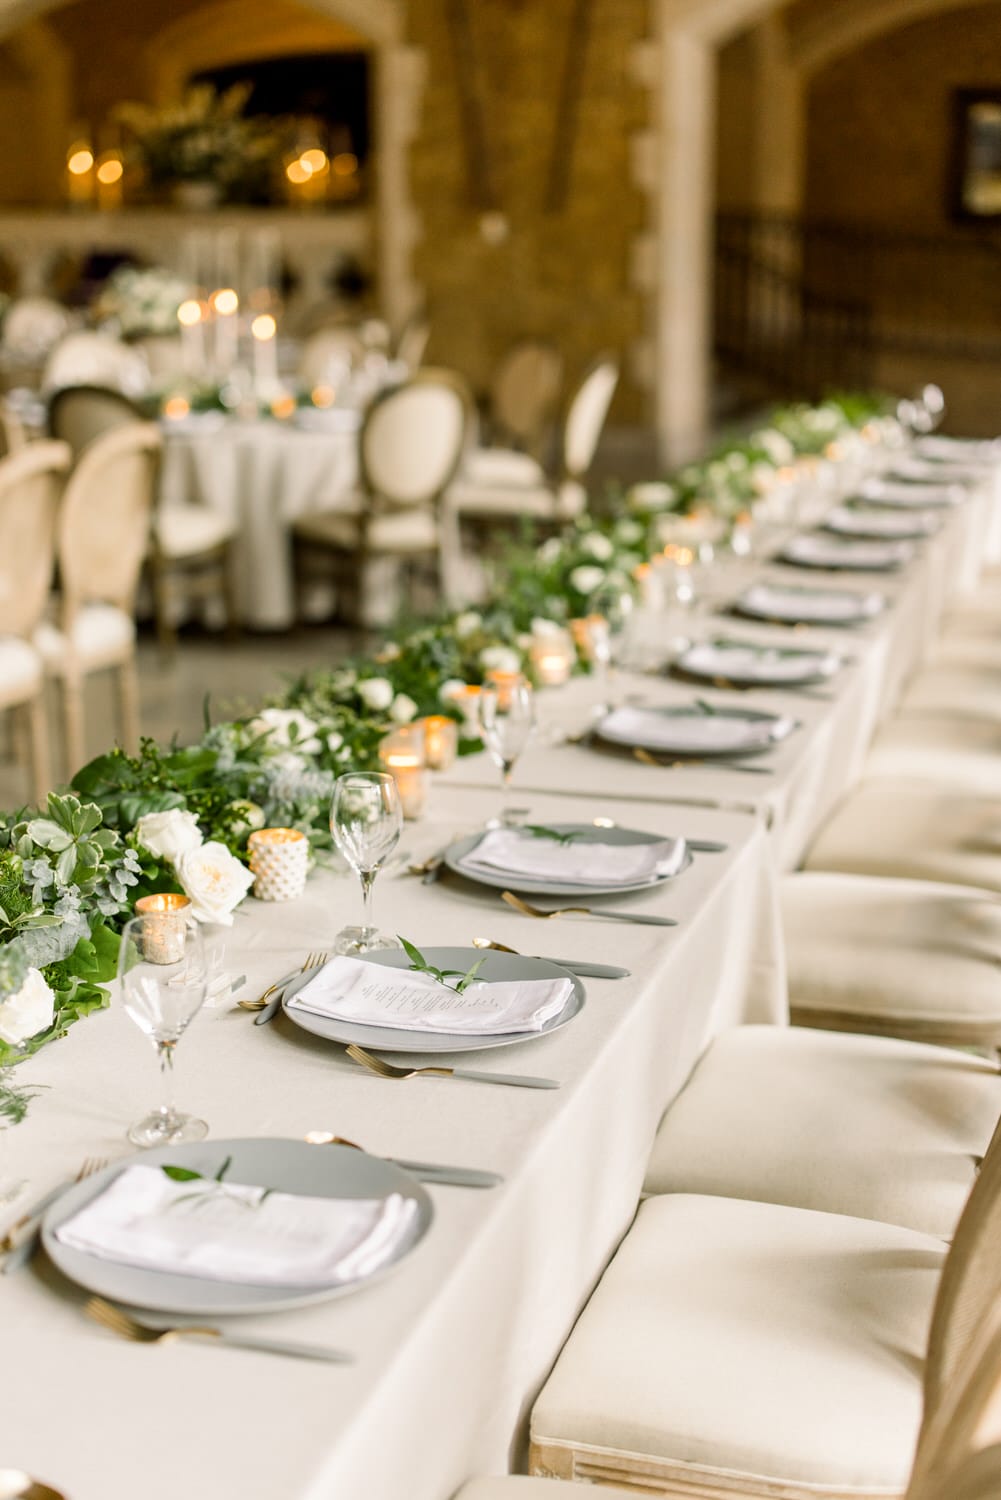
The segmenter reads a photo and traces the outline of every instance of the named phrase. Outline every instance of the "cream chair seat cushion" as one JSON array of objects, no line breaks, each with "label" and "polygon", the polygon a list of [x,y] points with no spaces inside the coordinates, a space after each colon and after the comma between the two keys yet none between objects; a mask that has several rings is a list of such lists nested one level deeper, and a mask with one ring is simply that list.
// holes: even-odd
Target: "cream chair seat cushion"
[{"label": "cream chair seat cushion", "polygon": [[906,1487],[922,1406],[921,1369],[946,1246],[931,1237],[869,1220],[726,1198],[673,1195],[647,1199],[568,1340],[532,1412],[533,1471],[614,1481],[643,1473],[650,1491],[704,1496],[829,1494],[899,1495]]},{"label": "cream chair seat cushion", "polygon": [[[367,546],[371,551],[402,554],[435,551],[439,545],[439,529],[435,516],[427,509],[415,508],[373,517],[367,529]],[[357,550],[363,541],[359,510],[339,509],[314,513],[296,520],[295,529],[297,536],[304,540],[349,551]]]},{"label": "cream chair seat cushion", "polygon": [[182,506],[163,507],[155,518],[155,528],[159,549],[164,557],[176,561],[210,551],[223,545],[233,538],[237,527],[231,520],[207,507],[192,505]]},{"label": "cream chair seat cushion", "polygon": [[15,637],[0,637],[0,704],[20,703],[37,692],[44,678],[43,660],[38,651],[28,642]]},{"label": "cream chair seat cushion", "polygon": [[555,488],[545,485],[520,487],[466,483],[461,479],[449,488],[447,498],[448,507],[462,517],[497,517],[501,519],[523,516],[533,519],[550,520],[571,520],[582,513],[586,504],[586,491],[577,481],[567,480]]},{"label": "cream chair seat cushion", "polygon": [[136,632],[133,618],[115,606],[104,604],[94,604],[83,607],[76,616],[71,640],[52,622],[44,622],[35,632],[34,643],[44,659],[47,673],[57,676],[65,675],[68,668],[75,663],[89,672],[107,665],[117,665],[132,653]]},{"label": "cream chair seat cushion", "polygon": [[[899,705],[899,711],[902,721],[909,722],[912,716],[934,716],[957,715],[960,720],[971,719],[989,721],[995,725],[1001,723],[1001,639],[993,651],[993,662],[945,661],[930,665],[912,679]],[[962,722],[956,724],[957,732],[962,732]]]},{"label": "cream chair seat cushion", "polygon": [[741,1026],[723,1034],[712,1044],[666,1115],[657,1134],[643,1189],[646,1194],[691,1193],[725,1196],[870,1218],[942,1237],[951,1236],[975,1179],[975,1159],[984,1155],[1001,1112],[1001,1075],[994,1063],[950,1050],[890,1038],[771,1026]]},{"label": "cream chair seat cushion", "polygon": [[534,488],[546,485],[546,474],[540,464],[527,454],[518,451],[498,448],[480,448],[471,450],[462,467],[462,479],[471,484],[505,488],[512,486]]},{"label": "cream chair seat cushion", "polygon": [[[475,1479],[462,1488],[454,1500],[568,1500],[568,1491],[557,1482],[549,1479],[520,1476],[507,1476]],[[630,1494],[635,1495],[635,1491],[627,1491],[614,1487],[603,1486],[594,1499],[603,1500],[606,1496],[614,1498]]]},{"label": "cream chair seat cushion", "polygon": [[781,895],[790,998],[794,1019],[811,1025],[810,1014],[836,1016],[839,1030],[856,1019],[860,1030],[874,1026],[919,1040],[979,1043],[1001,1041],[1001,988],[998,971],[1001,960],[1001,899],[994,893],[961,885],[824,872],[800,872],[783,877]]},{"label": "cream chair seat cushion", "polygon": [[996,801],[924,785],[891,785],[884,781],[863,782],[844,801],[820,831],[803,864],[809,870],[849,872],[971,886],[1001,894],[1001,806]]},{"label": "cream chair seat cushion", "polygon": [[864,778],[908,779],[925,781],[987,796],[1001,795],[1001,724],[953,715],[927,716],[913,714],[892,720],[875,736],[863,769]]}]

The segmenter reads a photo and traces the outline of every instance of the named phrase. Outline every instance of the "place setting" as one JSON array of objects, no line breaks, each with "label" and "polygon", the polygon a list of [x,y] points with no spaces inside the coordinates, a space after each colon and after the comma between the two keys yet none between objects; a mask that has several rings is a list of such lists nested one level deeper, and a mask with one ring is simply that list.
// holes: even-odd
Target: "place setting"
[{"label": "place setting", "polygon": [[769,689],[827,701],[831,695],[822,691],[823,684],[830,684],[845,665],[844,657],[832,650],[803,648],[793,649],[746,640],[722,637],[698,642],[689,642],[673,658],[668,669],[670,675],[684,681],[701,682],[721,690],[745,692],[757,689]]},{"label": "place setting", "polygon": [[790,566],[825,571],[876,572],[895,572],[914,558],[915,548],[911,541],[890,539],[867,539],[825,535],[821,531],[796,536],[787,541],[775,558],[776,562]]},{"label": "place setting", "polygon": [[876,592],[860,592],[837,589],[818,589],[800,586],[760,582],[752,585],[733,602],[730,612],[738,616],[784,626],[816,626],[846,628],[868,624],[879,616],[886,606],[885,596]]},{"label": "place setting", "polygon": [[941,528],[941,517],[933,512],[903,512],[856,503],[839,505],[828,513],[821,529],[835,535],[863,540],[878,539],[901,541],[921,540],[935,535]]},{"label": "place setting", "polygon": [[875,506],[906,510],[949,509],[961,503],[967,492],[962,485],[949,481],[945,475],[939,477],[929,476],[922,480],[888,475],[869,477],[862,482],[852,500]]}]

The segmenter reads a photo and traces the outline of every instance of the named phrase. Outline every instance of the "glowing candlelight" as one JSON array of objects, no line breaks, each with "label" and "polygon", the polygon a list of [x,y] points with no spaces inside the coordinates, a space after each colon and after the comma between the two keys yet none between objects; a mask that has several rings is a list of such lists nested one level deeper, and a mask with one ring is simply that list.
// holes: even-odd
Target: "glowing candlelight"
[{"label": "glowing candlelight", "polygon": [[426,717],[421,722],[424,728],[425,744],[425,756],[428,767],[433,770],[446,770],[456,759],[458,744],[458,726],[455,720],[445,716],[436,715]]},{"label": "glowing candlelight", "polygon": [[421,720],[394,730],[382,740],[379,750],[380,762],[396,783],[404,819],[413,820],[422,817],[427,799],[429,778],[426,769],[426,751],[425,728]]},{"label": "glowing candlelight", "polygon": [[160,893],[140,898],[135,904],[135,912],[142,918],[143,956],[151,963],[168,965],[180,961],[184,953],[186,927],[190,917],[191,900],[182,893]]},{"label": "glowing candlelight", "polygon": [[252,320],[250,329],[253,341],[253,368],[255,391],[260,399],[268,400],[280,389],[279,384],[277,352],[277,322],[271,313],[261,313]]},{"label": "glowing candlelight", "polygon": [[257,899],[267,901],[285,901],[301,895],[305,887],[309,861],[309,841],[301,831],[289,828],[272,828],[253,831],[248,838],[249,864],[255,878],[253,893]]}]

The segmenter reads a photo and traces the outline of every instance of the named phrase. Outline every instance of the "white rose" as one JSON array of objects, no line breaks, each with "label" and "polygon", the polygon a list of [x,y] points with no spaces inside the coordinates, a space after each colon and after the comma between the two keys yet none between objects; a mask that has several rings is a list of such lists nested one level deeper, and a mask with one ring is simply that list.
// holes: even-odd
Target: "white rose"
[{"label": "white rose", "polygon": [[546,565],[552,564],[560,558],[563,547],[562,541],[557,537],[552,537],[543,543],[537,550],[537,557],[540,562]]},{"label": "white rose", "polygon": [[462,679],[448,679],[442,683],[439,691],[439,699],[443,702],[449,702],[465,690],[467,685]]},{"label": "white rose", "polygon": [[580,540],[580,549],[589,556],[598,561],[609,561],[613,555],[614,547],[609,538],[599,532],[591,532],[584,535]]},{"label": "white rose", "polygon": [[404,693],[398,693],[393,700],[389,710],[390,718],[395,722],[401,724],[409,723],[415,717],[417,710],[417,704],[410,696]]},{"label": "white rose", "polygon": [[604,570],[598,567],[583,565],[574,569],[569,576],[569,581],[572,587],[579,593],[586,596],[595,592],[605,581],[606,576]]},{"label": "white rose", "polygon": [[676,500],[676,492],[673,486],[665,482],[652,481],[632,485],[627,494],[627,503],[632,511],[640,513],[658,512],[670,508]]},{"label": "white rose", "polygon": [[366,707],[375,712],[383,712],[389,709],[394,697],[393,686],[387,678],[375,677],[358,682],[356,691]]},{"label": "white rose", "polygon": [[531,622],[531,633],[534,638],[542,638],[563,635],[563,627],[555,621],[544,617],[534,617]]},{"label": "white rose", "polygon": [[147,814],[140,818],[134,830],[138,842],[154,856],[174,862],[183,854],[199,847],[202,842],[202,836],[195,815],[189,811],[180,809],[171,809],[163,812]]},{"label": "white rose", "polygon": [[786,436],[774,428],[767,428],[752,433],[750,440],[752,445],[762,450],[775,466],[783,466],[792,462],[795,452],[792,444]]},{"label": "white rose", "polygon": [[309,764],[306,757],[290,749],[282,751],[271,758],[270,764],[273,768],[286,773],[298,775],[307,770]]},{"label": "white rose", "polygon": [[336,731],[331,731],[326,738],[326,744],[328,751],[334,752],[340,749],[343,744],[343,735]]},{"label": "white rose", "polygon": [[264,826],[265,818],[263,809],[256,803],[249,800],[240,799],[233,801],[230,805],[230,810],[239,817],[239,821],[234,828],[234,833],[259,829]]},{"label": "white rose", "polygon": [[321,747],[320,740],[316,736],[317,724],[300,710],[270,708],[262,710],[251,722],[248,728],[254,737],[267,736],[270,746],[284,749],[294,745],[296,750],[309,754],[317,753]]},{"label": "white rose", "polygon": [[453,627],[456,637],[460,640],[466,639],[477,631],[482,626],[482,617],[477,611],[466,611],[456,617]]},{"label": "white rose", "polygon": [[51,1026],[54,1019],[54,995],[39,969],[31,967],[18,991],[0,1003],[0,1040],[12,1046],[16,1046]]},{"label": "white rose", "polygon": [[221,842],[211,841],[180,855],[176,862],[176,870],[184,890],[190,899],[192,916],[198,921],[232,925],[232,911],[244,897],[254,881],[254,875]]},{"label": "white rose", "polygon": [[623,518],[617,524],[615,530],[617,539],[626,546],[635,546],[641,543],[644,537],[644,528],[640,523],[629,518]]},{"label": "white rose", "polygon": [[498,645],[484,648],[479,655],[479,663],[485,672],[493,671],[504,672],[518,672],[521,668],[521,659],[517,651],[510,648]]}]

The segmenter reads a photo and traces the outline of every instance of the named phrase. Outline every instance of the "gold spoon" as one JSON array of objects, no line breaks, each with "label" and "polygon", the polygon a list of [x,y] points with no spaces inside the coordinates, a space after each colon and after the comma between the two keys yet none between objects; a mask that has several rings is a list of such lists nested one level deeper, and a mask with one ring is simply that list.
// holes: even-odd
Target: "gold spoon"
[{"label": "gold spoon", "polygon": [[578,914],[592,917],[637,924],[672,927],[678,925],[676,919],[652,914],[595,909],[587,907],[571,906],[547,910],[536,907],[509,891],[503,891],[501,899],[512,908],[524,915],[539,919],[550,919],[569,914]]}]

